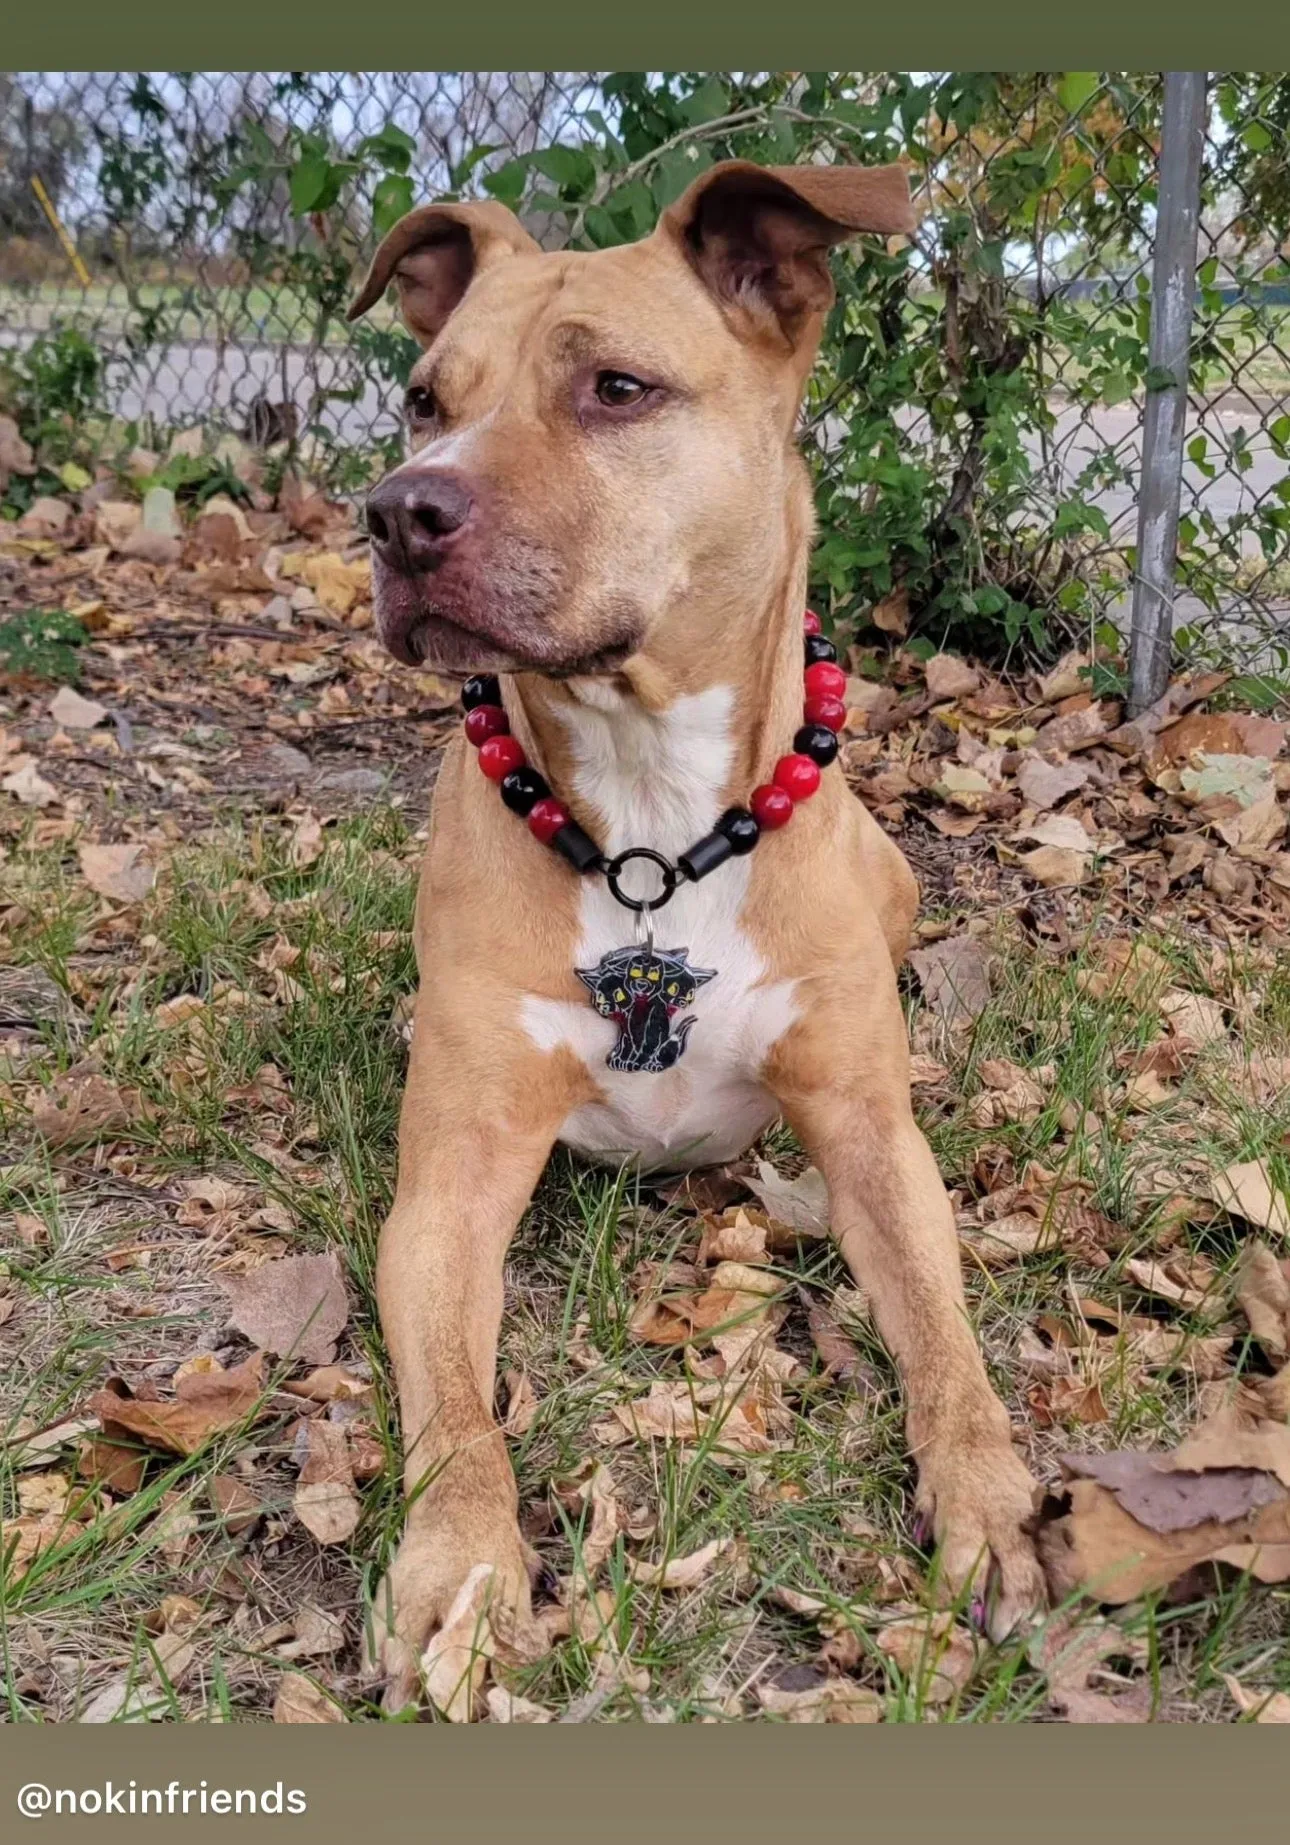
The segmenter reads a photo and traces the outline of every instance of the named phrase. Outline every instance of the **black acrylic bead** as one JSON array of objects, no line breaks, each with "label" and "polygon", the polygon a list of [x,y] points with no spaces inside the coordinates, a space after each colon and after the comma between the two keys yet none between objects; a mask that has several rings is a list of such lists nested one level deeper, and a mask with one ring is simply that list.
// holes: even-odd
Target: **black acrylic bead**
[{"label": "black acrylic bead", "polygon": [[526,817],[537,801],[550,795],[550,788],[540,773],[528,766],[523,766],[506,773],[500,784],[501,799],[509,809],[522,817]]},{"label": "black acrylic bead", "polygon": [[760,825],[750,811],[741,807],[733,807],[724,813],[717,822],[716,830],[728,837],[735,855],[744,855],[754,848],[760,836]]},{"label": "black acrylic bead", "polygon": [[805,724],[794,736],[794,751],[808,757],[822,768],[827,767],[836,759],[839,747],[838,736],[827,724]]},{"label": "black acrylic bead", "polygon": [[835,644],[822,634],[807,634],[804,641],[805,663],[807,667],[820,662],[836,663],[838,656]]},{"label": "black acrylic bead", "polygon": [[464,709],[468,711],[485,704],[501,705],[502,701],[499,680],[494,675],[477,675],[466,679],[462,687],[461,702]]}]

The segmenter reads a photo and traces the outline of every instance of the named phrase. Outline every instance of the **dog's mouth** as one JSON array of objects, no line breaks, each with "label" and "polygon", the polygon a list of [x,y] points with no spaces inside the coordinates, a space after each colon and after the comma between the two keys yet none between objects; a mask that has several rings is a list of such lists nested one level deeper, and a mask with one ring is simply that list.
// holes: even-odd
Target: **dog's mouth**
[{"label": "dog's mouth", "polygon": [[375,572],[374,605],[377,632],[390,653],[403,664],[462,677],[472,673],[536,673],[556,678],[613,675],[640,646],[641,633],[626,610],[604,626],[609,631],[589,646],[584,638],[562,634],[535,609],[508,607],[503,615],[486,598],[469,595],[467,611],[442,606],[446,598],[429,599],[426,579],[407,579],[379,569]]}]

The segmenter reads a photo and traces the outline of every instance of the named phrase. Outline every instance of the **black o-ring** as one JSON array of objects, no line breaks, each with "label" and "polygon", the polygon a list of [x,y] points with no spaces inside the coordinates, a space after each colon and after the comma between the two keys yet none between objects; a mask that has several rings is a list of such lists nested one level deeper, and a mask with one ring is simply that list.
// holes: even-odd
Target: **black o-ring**
[{"label": "black o-ring", "polygon": [[[622,905],[635,913],[648,913],[660,909],[672,898],[677,886],[678,876],[676,868],[662,855],[648,848],[630,848],[608,862],[603,869],[611,895]],[[622,871],[629,862],[636,859],[648,860],[658,867],[662,875],[663,884],[660,894],[652,899],[638,900],[625,895],[619,887],[618,880]]]}]

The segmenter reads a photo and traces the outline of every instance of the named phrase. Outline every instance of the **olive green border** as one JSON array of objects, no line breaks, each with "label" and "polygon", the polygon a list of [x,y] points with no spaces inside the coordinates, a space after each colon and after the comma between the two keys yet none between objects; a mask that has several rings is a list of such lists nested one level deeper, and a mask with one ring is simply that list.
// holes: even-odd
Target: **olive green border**
[{"label": "olive green border", "polygon": [[514,68],[836,67],[1057,68],[1093,63],[1124,68],[1189,67],[1276,69],[1290,52],[1290,9],[1283,0],[1209,0],[1080,0],[1076,5],[1025,0],[921,0],[907,6],[852,0],[659,0],[623,7],[596,0],[501,0],[476,8],[420,0],[382,0],[379,8],[359,8],[347,0],[226,0],[219,6],[184,7],[171,0],[67,0],[45,9],[9,0],[0,41],[10,68],[347,68],[360,66]]},{"label": "olive green border", "polygon": [[[909,1727],[746,1725],[449,1728],[441,1725],[297,1728],[166,1725],[0,1729],[0,1837],[7,1841],[158,1841],[162,1845],[209,1839],[355,1845],[367,1840],[451,1845],[497,1840],[513,1845],[705,1844],[728,1840],[837,1845],[854,1840],[886,1845],[1090,1841],[1211,1845],[1234,1830],[1269,1841],[1285,1836],[1286,1743],[1272,1727]],[[132,1778],[140,1786],[242,1789],[300,1789],[308,1808],[300,1817],[201,1817],[191,1802],[190,1818],[17,1817],[19,1786],[128,1790]]]}]

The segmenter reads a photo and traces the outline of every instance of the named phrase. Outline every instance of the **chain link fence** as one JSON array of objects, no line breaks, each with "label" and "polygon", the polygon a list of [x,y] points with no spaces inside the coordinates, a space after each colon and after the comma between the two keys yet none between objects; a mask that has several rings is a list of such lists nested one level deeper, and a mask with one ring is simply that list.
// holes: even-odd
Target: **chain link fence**
[{"label": "chain link fence", "polygon": [[[1147,361],[1163,81],[1154,73],[377,73],[12,73],[0,77],[0,410],[27,420],[47,467],[100,465],[130,448],[222,454],[235,474],[238,442],[355,493],[398,451],[400,387],[415,350],[386,306],[355,327],[343,318],[354,278],[379,233],[413,203],[435,196],[494,196],[516,207],[547,247],[603,245],[648,232],[660,210],[712,159],[906,161],[924,215],[913,239],[869,240],[838,258],[839,298],[803,419],[822,519],[813,590],[862,637],[867,622],[940,640],[1036,642],[1128,623],[1145,400],[1160,384]],[[1176,621],[1183,646],[1237,648],[1275,679],[1290,671],[1290,76],[1210,72],[1183,470]],[[10,483],[9,517],[32,485]]]}]

